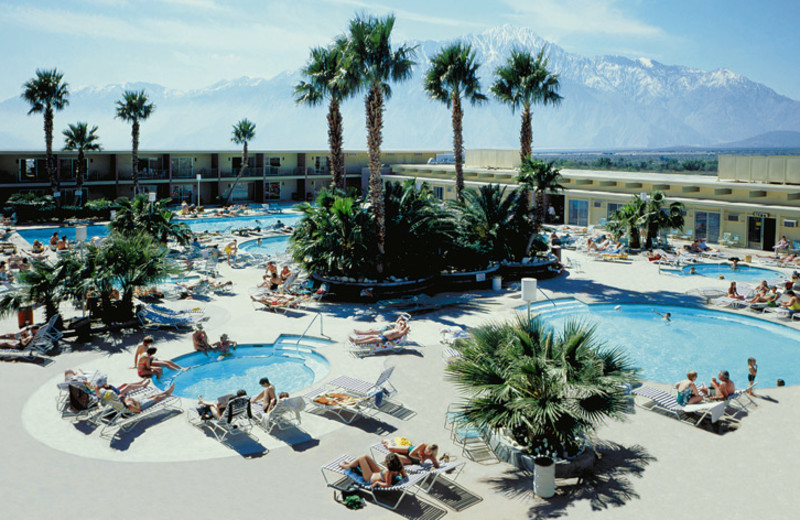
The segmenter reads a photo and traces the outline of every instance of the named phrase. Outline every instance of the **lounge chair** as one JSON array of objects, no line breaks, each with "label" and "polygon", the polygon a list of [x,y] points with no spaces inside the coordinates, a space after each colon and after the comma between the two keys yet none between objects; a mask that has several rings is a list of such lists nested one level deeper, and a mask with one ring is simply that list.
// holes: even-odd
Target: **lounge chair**
[{"label": "lounge chair", "polygon": [[[170,411],[175,410],[182,414],[181,400],[176,396],[170,396],[149,406],[138,413],[133,412],[126,406],[115,392],[108,390],[101,395],[100,402],[105,408],[98,413],[99,421],[105,423],[99,436],[113,438],[120,431],[127,432],[144,419],[155,415],[163,411]],[[150,397],[159,393],[158,389],[150,386],[129,394],[125,397],[133,397],[138,400]]]},{"label": "lounge chair", "polygon": [[[341,491],[348,489],[351,483],[355,485],[361,490],[371,495],[376,504],[383,506],[390,510],[395,510],[406,495],[415,496],[417,486],[429,476],[424,473],[411,474],[399,484],[391,487],[371,487],[356,471],[343,469],[338,463],[352,460],[355,458],[348,455],[343,455],[322,467],[321,470],[327,486]],[[394,496],[394,492],[401,492],[394,503],[382,501],[387,496]]]},{"label": "lounge chair", "polygon": [[374,383],[372,383],[359,379],[346,376],[342,376],[329,382],[328,385],[338,387],[360,396],[365,397],[377,391],[388,391],[395,394],[398,391],[390,381],[394,367],[390,367],[381,373]]},{"label": "lounge chair", "polygon": [[138,317],[143,326],[147,328],[160,328],[165,327],[178,329],[185,328],[191,328],[204,319],[204,318],[193,313],[189,314],[171,315],[163,314],[156,311],[150,306],[143,306],[137,314]]},{"label": "lounge chair", "polygon": [[407,343],[410,327],[400,337],[387,341],[362,344],[355,343],[348,336],[346,343],[351,353],[357,356],[363,356],[384,353],[396,352],[402,350]]},{"label": "lounge chair", "polygon": [[[724,415],[726,402],[722,401],[704,402],[690,405],[682,406],[677,402],[676,398],[673,394],[660,390],[645,386],[641,386],[630,391],[637,396],[643,397],[652,403],[649,407],[640,405],[642,408],[655,411],[661,410],[669,414],[673,414],[680,420],[694,425],[699,426],[704,419],[708,417],[712,423],[716,423]],[[698,420],[690,419],[686,414],[698,414]]]},{"label": "lounge chair", "polygon": [[177,310],[171,309],[162,305],[152,304],[148,306],[154,311],[164,315],[180,317],[189,316],[195,316],[204,317],[204,310],[200,308],[192,309],[181,310]]},{"label": "lounge chair", "polygon": [[460,327],[456,326],[452,326],[443,328],[440,332],[441,336],[440,343],[447,345],[452,345],[456,340],[469,338],[471,336],[465,330]]},{"label": "lounge chair", "polygon": [[28,345],[28,349],[31,350],[35,349],[43,353],[47,353],[57,346],[59,341],[64,335],[54,326],[60,317],[56,314],[44,325],[38,329],[33,338]]},{"label": "lounge chair", "polygon": [[58,410],[61,415],[62,419],[68,419],[73,420],[90,418],[94,414],[101,410],[99,399],[97,397],[87,384],[95,383],[100,375],[98,371],[93,371],[56,384],[60,391],[56,401]]},{"label": "lounge chair", "polygon": [[223,442],[230,436],[249,432],[252,428],[252,422],[253,416],[251,406],[250,396],[241,396],[239,397],[231,397],[228,401],[224,410],[220,418],[205,418],[201,415],[199,407],[195,408],[194,412],[188,415],[190,423],[199,428],[203,428],[208,427],[218,441]]},{"label": "lounge chair", "polygon": [[[420,481],[419,485],[426,492],[430,491],[438,478],[443,474],[450,473],[449,478],[452,480],[456,480],[465,466],[465,461],[456,461],[452,462],[440,462],[439,468],[435,468],[431,463],[405,465],[404,467],[407,473],[412,474],[422,474],[433,477],[427,482],[427,486],[423,486],[425,480]],[[371,454],[375,460],[382,459],[391,452],[388,448],[381,443],[379,443],[370,447]]]},{"label": "lounge chair", "polygon": [[281,430],[291,427],[295,427],[301,424],[301,416],[300,412],[304,410],[305,406],[305,401],[302,397],[280,398],[276,404],[268,413],[263,413],[263,407],[257,406],[254,410],[258,423],[267,433],[271,433],[272,429],[276,427]]},{"label": "lounge chair", "polygon": [[310,391],[303,396],[311,408],[331,413],[336,416],[346,424],[350,424],[360,417],[371,417],[378,413],[378,408],[374,400],[380,395],[379,391],[372,395],[364,396],[353,395],[343,390],[335,390],[325,387],[321,387]]}]

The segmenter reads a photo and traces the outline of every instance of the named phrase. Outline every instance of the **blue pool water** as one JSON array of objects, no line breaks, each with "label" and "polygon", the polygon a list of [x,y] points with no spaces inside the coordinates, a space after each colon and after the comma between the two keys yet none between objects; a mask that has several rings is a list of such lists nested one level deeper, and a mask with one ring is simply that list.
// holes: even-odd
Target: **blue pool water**
[{"label": "blue pool water", "polygon": [[[757,382],[759,387],[775,387],[778,377],[790,384],[800,384],[797,369],[800,365],[800,331],[780,324],[742,315],[696,307],[630,304],[604,304],[586,305],[574,300],[560,300],[558,306],[538,304],[532,307],[532,313],[540,312],[540,318],[559,331],[569,319],[595,325],[598,338],[613,346],[620,346],[641,371],[640,375],[643,379],[673,384],[683,379],[688,370],[698,371],[698,381],[706,384],[722,370],[728,370],[736,386],[747,386],[747,357],[756,357],[758,368]],[[651,309],[672,315],[669,323],[651,311]]]},{"label": "blue pool water", "polygon": [[[188,219],[182,220],[196,233],[207,232],[226,232],[238,228],[246,227],[250,228],[259,227],[264,228],[272,225],[279,220],[289,226],[294,226],[300,221],[300,215],[294,214],[278,214],[274,215],[263,215],[253,216]],[[55,230],[61,235],[66,235],[69,241],[75,241],[76,233],[74,227],[50,227],[35,229],[19,229],[19,234],[30,243],[37,239],[48,245],[50,238]],[[87,239],[94,236],[105,237],[110,233],[107,225],[88,225],[87,230]]]},{"label": "blue pool water", "polygon": [[690,273],[692,266],[695,270],[695,275],[718,279],[721,275],[727,280],[731,280],[747,282],[759,282],[763,280],[771,280],[784,277],[782,273],[778,271],[766,268],[743,265],[739,265],[735,271],[731,267],[731,265],[726,263],[722,264],[708,263],[710,264],[698,264],[683,267],[678,273],[682,276],[692,276]]},{"label": "blue pool water", "polygon": [[[268,377],[278,393],[287,391],[292,395],[322,379],[329,371],[330,366],[326,358],[309,347],[289,345],[280,342],[275,345],[241,345],[228,357],[218,361],[216,355],[195,352],[181,356],[172,360],[179,365],[190,369],[184,372],[176,372],[166,369],[161,380],[156,382],[161,389],[171,381],[175,383],[175,395],[186,398],[195,399],[200,395],[209,400],[244,389],[253,397],[261,391],[259,380],[263,377]],[[219,338],[209,335],[212,343]],[[320,339],[320,345],[331,343]],[[304,338],[303,343],[309,343],[309,338]]]},{"label": "blue pool water", "polygon": [[267,255],[272,256],[284,253],[288,247],[289,243],[289,235],[284,236],[275,236],[262,238],[260,243],[256,240],[249,240],[238,245],[240,250],[243,250],[253,254]]}]

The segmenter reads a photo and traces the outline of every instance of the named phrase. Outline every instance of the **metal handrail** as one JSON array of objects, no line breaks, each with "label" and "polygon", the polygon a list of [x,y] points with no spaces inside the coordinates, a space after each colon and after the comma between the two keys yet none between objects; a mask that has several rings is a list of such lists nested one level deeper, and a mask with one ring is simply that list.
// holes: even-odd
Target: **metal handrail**
[{"label": "metal handrail", "polygon": [[318,317],[319,318],[320,328],[320,336],[327,338],[330,338],[324,334],[323,329],[323,317],[321,313],[316,313],[308,325],[300,336],[295,342],[295,345],[299,345],[301,340],[305,337],[311,327]]}]

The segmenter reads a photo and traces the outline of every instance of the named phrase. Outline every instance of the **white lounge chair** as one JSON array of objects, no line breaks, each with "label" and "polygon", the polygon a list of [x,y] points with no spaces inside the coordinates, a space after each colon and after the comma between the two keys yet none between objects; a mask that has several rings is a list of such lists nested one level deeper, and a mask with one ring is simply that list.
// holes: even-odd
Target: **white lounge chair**
[{"label": "white lounge chair", "polygon": [[[465,466],[465,461],[455,461],[451,462],[440,462],[438,469],[430,463],[406,465],[404,467],[407,473],[412,474],[424,474],[432,477],[425,487],[425,480],[419,482],[423,490],[430,491],[438,478],[443,474],[448,473],[451,480],[456,480]],[[370,447],[371,454],[376,461],[384,457],[392,452],[387,448],[381,442]]]},{"label": "white lounge chair", "polygon": [[394,367],[390,367],[382,372],[378,377],[374,383],[372,383],[359,379],[346,376],[342,376],[329,382],[328,385],[338,387],[360,396],[365,397],[379,390],[387,390],[395,394],[398,391],[390,381]]},{"label": "white lounge chair", "polygon": [[[674,415],[680,420],[694,425],[699,426],[703,420],[708,417],[712,423],[716,423],[725,414],[725,401],[706,402],[683,406],[680,405],[673,394],[660,390],[645,386],[641,386],[632,390],[633,394],[644,398],[648,400],[652,403],[649,407],[640,405],[642,408],[650,410],[660,410]],[[698,420],[689,419],[686,414],[699,414]]]},{"label": "white lounge chair", "polygon": [[181,314],[177,315],[173,314],[163,314],[155,310],[150,306],[144,306],[139,311],[137,315],[143,326],[147,328],[157,328],[166,327],[178,329],[185,328],[191,328],[204,319],[204,316],[193,313]]},{"label": "white lounge chair", "polygon": [[[339,462],[352,461],[354,457],[343,455],[322,467],[321,470],[327,486],[339,490],[346,490],[351,483],[355,485],[361,490],[371,495],[375,503],[394,511],[399,505],[403,498],[408,495],[412,496],[416,494],[416,489],[419,483],[426,479],[428,475],[423,473],[411,474],[399,484],[391,487],[372,487],[356,472],[352,470],[346,470],[339,466]],[[401,492],[394,503],[383,500],[387,496],[395,496],[394,492]]]},{"label": "white lounge chair", "polygon": [[213,418],[205,418],[200,414],[199,407],[194,409],[194,411],[188,415],[189,422],[199,428],[208,428],[218,441],[223,442],[230,436],[236,435],[240,433],[248,433],[252,428],[253,422],[253,418],[250,398],[248,396],[230,397],[226,404],[224,411],[219,419]]},{"label": "white lounge chair", "polygon": [[[169,396],[162,400],[151,404],[138,413],[131,411],[122,401],[116,393],[111,390],[101,393],[100,400],[105,409],[98,414],[99,421],[105,423],[99,436],[113,438],[120,431],[127,432],[144,419],[155,415],[163,411],[177,411],[182,414],[181,400],[175,396]],[[125,397],[132,397],[140,401],[151,398],[160,392],[151,386],[129,394]]]},{"label": "white lounge chair", "polygon": [[280,430],[301,425],[301,416],[300,412],[304,410],[305,406],[305,400],[301,397],[292,397],[290,398],[281,398],[269,412],[263,414],[263,408],[259,406],[255,408],[254,412],[259,425],[268,433],[271,433],[272,429],[276,427]]},{"label": "white lounge chair", "polygon": [[63,334],[55,328],[55,324],[58,320],[59,316],[57,313],[44,325],[38,329],[33,338],[28,345],[28,350],[37,350],[43,353],[47,353],[57,346],[59,341],[63,336]]},{"label": "white lounge chair", "polygon": [[402,350],[407,343],[410,327],[399,337],[391,340],[368,343],[356,343],[348,337],[346,343],[350,352],[357,356],[362,356],[394,352]]},{"label": "white lounge chair", "polygon": [[337,390],[325,387],[321,387],[312,390],[303,396],[312,408],[333,414],[345,423],[350,424],[361,417],[373,417],[379,410],[378,405],[375,400],[382,395],[382,390],[366,396],[354,395],[344,390]]}]

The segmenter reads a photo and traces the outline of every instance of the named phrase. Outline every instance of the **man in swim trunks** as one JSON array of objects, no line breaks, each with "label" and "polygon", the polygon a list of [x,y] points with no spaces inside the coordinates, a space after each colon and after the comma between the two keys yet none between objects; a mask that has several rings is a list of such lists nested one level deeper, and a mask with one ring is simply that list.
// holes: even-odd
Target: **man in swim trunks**
[{"label": "man in swim trunks", "polygon": [[729,372],[722,370],[718,375],[719,381],[718,383],[717,378],[712,378],[710,385],[715,391],[715,395],[710,399],[717,400],[725,400],[735,392],[735,385],[729,377]]},{"label": "man in swim trunks", "polygon": [[[134,366],[138,368],[140,357],[148,352],[154,343],[154,338],[148,335],[143,339],[142,343],[138,345],[136,353],[135,352]],[[186,369],[169,360],[158,360],[151,357],[150,361],[150,365],[154,367],[159,367],[161,368],[166,367],[176,371],[185,371]],[[153,354],[157,351],[153,348]]]},{"label": "man in swim trunks", "polygon": [[264,388],[256,397],[252,398],[252,403],[255,404],[261,402],[263,409],[265,413],[271,410],[277,403],[277,399],[274,387],[267,377],[263,377],[258,383]]},{"label": "man in swim trunks", "polygon": [[385,343],[399,339],[407,333],[409,329],[407,324],[403,324],[402,326],[388,330],[384,333],[379,333],[375,335],[371,335],[355,338],[351,338],[351,341],[355,344]]},{"label": "man in swim trunks", "polygon": [[155,347],[149,347],[145,353],[138,358],[137,366],[136,367],[139,377],[145,378],[149,378],[155,375],[155,376],[160,377],[163,372],[163,368],[153,366],[152,363],[154,359],[153,357],[157,350]]},{"label": "man in swim trunks", "polygon": [[194,349],[201,352],[207,352],[214,349],[209,342],[207,334],[204,330],[202,324],[197,324],[196,329],[192,336]]}]

